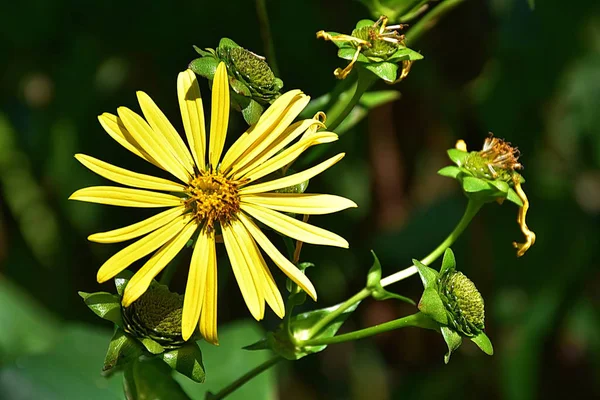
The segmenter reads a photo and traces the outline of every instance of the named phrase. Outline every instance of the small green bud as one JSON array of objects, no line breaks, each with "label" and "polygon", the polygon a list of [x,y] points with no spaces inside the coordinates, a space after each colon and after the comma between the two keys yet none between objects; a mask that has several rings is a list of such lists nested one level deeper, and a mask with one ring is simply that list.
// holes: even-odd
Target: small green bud
[{"label": "small green bud", "polygon": [[137,300],[128,307],[122,309],[125,331],[139,339],[151,339],[167,349],[177,348],[184,344],[184,341],[181,334],[181,324],[183,305],[183,296],[169,291],[168,287],[160,284],[150,285],[148,290]]},{"label": "small green bud", "polygon": [[470,337],[474,336],[484,329],[484,300],[472,281],[460,272],[452,271],[446,275],[441,277],[439,285],[440,293],[448,314],[449,325],[464,335]]},{"label": "small green bud", "polygon": [[243,48],[240,47],[236,48],[226,48],[224,52],[219,52],[220,55],[225,53],[232,64],[234,73],[245,80],[251,85],[260,88],[269,89],[273,87],[275,83],[275,76],[264,58],[257,55]]}]

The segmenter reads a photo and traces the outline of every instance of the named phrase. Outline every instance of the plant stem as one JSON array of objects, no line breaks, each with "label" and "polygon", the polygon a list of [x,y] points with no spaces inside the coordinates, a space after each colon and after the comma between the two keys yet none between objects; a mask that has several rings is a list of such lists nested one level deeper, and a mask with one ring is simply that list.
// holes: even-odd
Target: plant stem
[{"label": "plant stem", "polygon": [[224,398],[233,392],[258,375],[276,364],[283,359],[279,356],[275,356],[270,359],[262,363],[231,383],[226,387],[217,393],[213,395],[207,395],[207,399],[214,400],[219,400]]},{"label": "plant stem", "polygon": [[340,96],[328,114],[329,119],[333,121],[327,124],[327,129],[332,131],[339,126],[358,103],[363,94],[369,89],[378,78],[377,76],[369,71],[364,71],[359,68],[357,72],[358,76],[357,82],[354,86],[354,93],[352,97],[346,96]]},{"label": "plant stem", "polygon": [[438,325],[432,320],[420,312],[415,314],[360,330],[337,336],[311,339],[303,342],[303,345],[308,346],[318,346],[357,340],[385,332],[401,328],[410,327],[420,327],[430,329],[434,329]]},{"label": "plant stem", "polygon": [[279,71],[277,62],[275,56],[275,51],[271,33],[266,4],[266,0],[256,0],[256,6],[259,22],[261,37],[263,41],[265,53],[266,58],[269,65],[276,77],[279,77]]},{"label": "plant stem", "polygon": [[406,35],[406,40],[407,44],[412,44],[412,42],[417,40],[426,32],[436,24],[439,18],[466,0],[444,0],[430,11],[420,20],[410,28]]},{"label": "plant stem", "polygon": [[[422,263],[428,266],[443,254],[445,250],[453,244],[458,238],[469,224],[470,222],[480,209],[483,204],[479,202],[469,199],[466,209],[460,221],[454,229],[438,247],[427,256],[421,260]],[[397,272],[381,280],[381,285],[384,287],[409,277],[417,272],[415,265]]]},{"label": "plant stem", "polygon": [[[432,263],[443,254],[446,249],[452,245],[469,224],[482,206],[482,203],[469,199],[466,209],[461,219],[455,228],[441,244],[427,256],[420,261],[427,266]],[[362,290],[347,300],[334,311],[327,315],[313,326],[309,334],[309,338],[314,338],[319,332],[333,321],[352,305],[372,295],[371,289],[363,288]],[[386,286],[414,275],[417,271],[416,266],[412,266],[403,270],[397,272],[381,280],[381,285]]]}]

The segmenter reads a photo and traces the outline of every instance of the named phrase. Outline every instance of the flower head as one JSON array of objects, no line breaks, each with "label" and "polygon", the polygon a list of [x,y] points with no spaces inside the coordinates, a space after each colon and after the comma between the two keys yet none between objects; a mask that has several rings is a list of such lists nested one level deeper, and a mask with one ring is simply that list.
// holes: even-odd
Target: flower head
[{"label": "flower head", "polygon": [[142,296],[153,280],[188,242],[196,235],[182,311],[182,337],[189,340],[199,323],[200,332],[207,341],[217,344],[217,287],[216,236],[222,236],[233,271],[250,312],[258,320],[263,319],[266,303],[282,318],[285,312],[282,298],[263,256],[264,251],[282,271],[312,297],[317,298],[314,287],[307,277],[274,246],[257,225],[256,220],[282,234],[306,243],[348,247],[348,242],[338,235],[293,218],[285,213],[311,214],[326,214],[357,206],[353,201],[334,195],[276,192],[281,189],[303,183],[338,162],[345,154],[339,154],[307,170],[270,180],[273,173],[289,165],[304,151],[311,146],[338,140],[335,133],[315,130],[323,125],[319,119],[307,119],[292,123],[309,101],[309,97],[298,90],[292,90],[279,97],[254,125],[241,135],[225,153],[224,148],[228,125],[230,98],[229,85],[225,63],[220,63],[214,75],[210,131],[207,138],[204,122],[204,112],[196,77],[190,69],[179,74],[177,85],[179,102],[188,148],[172,125],[148,95],[138,91],[138,99],[145,118],[125,107],[118,108],[118,116],[106,113],[98,118],[110,136],[131,152],[173,175],[176,181],[133,172],[82,154],[75,155],[81,163],[101,176],[132,188],[105,186],[84,188],[73,193],[70,199],[118,206],[167,209],[149,218],[126,227],[92,235],[87,239],[101,243],[114,243],[142,237],[108,259],[97,272],[98,282],[107,281],[139,259],[151,254],[150,258],[132,277],[124,291],[122,302],[126,308]]},{"label": "flower head", "polygon": [[525,238],[525,243],[513,242],[513,246],[517,249],[517,257],[522,256],[535,243],[536,237],[535,233],[529,229],[526,223],[526,215],[529,208],[529,201],[522,187],[525,180],[517,171],[524,168],[518,160],[520,154],[517,148],[504,140],[494,137],[490,131],[489,137],[485,139],[482,150],[468,152],[464,140],[459,140],[456,144],[456,148],[448,150],[449,157],[457,165],[445,167],[437,172],[441,175],[456,179],[460,182],[464,192],[467,196],[482,203],[496,201],[501,204],[506,199],[519,206],[517,221]]},{"label": "flower head", "polygon": [[[395,25],[389,25],[387,16],[381,16],[377,21],[361,20],[357,24],[351,35],[322,31],[317,32],[317,37],[335,43],[340,49],[338,53],[339,57],[351,61],[344,69],[338,68],[333,72],[337,79],[345,79],[352,70],[357,62],[389,83],[395,83],[403,79],[408,75],[413,61],[423,58],[420,54],[406,47],[404,35],[399,34],[397,29],[403,29],[406,25],[399,24]],[[398,71],[398,63],[402,65]]]}]

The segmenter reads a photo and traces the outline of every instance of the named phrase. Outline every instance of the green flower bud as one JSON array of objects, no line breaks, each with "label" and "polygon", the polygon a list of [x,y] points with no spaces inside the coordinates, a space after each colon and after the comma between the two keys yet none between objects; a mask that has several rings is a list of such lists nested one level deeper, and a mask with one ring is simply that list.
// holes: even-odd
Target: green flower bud
[{"label": "green flower bud", "polygon": [[217,54],[223,59],[227,59],[234,73],[240,79],[242,79],[254,87],[268,90],[273,88],[276,78],[271,69],[264,59],[264,58],[241,47],[233,48],[226,47],[226,48],[217,50]]},{"label": "green flower bud", "polygon": [[439,293],[445,306],[448,316],[448,324],[457,331],[466,336],[471,337],[476,335],[484,329],[484,300],[472,281],[460,272],[452,271],[440,278],[439,287]]},{"label": "green flower bud", "polygon": [[183,296],[169,291],[168,287],[160,284],[150,285],[148,290],[137,300],[128,307],[122,309],[124,325],[124,330],[128,333],[139,339],[150,339],[156,342],[166,349],[172,349],[177,348],[183,345],[184,341],[181,334],[181,324],[183,305]]}]

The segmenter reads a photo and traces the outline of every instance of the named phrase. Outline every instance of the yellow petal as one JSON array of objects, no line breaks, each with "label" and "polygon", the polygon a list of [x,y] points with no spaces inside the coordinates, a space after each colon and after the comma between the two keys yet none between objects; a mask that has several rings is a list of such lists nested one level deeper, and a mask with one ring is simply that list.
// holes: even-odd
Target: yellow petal
[{"label": "yellow petal", "polygon": [[280,118],[281,114],[288,106],[293,99],[302,93],[300,90],[291,90],[280,96],[261,116],[256,124],[252,126],[234,142],[224,157],[220,167],[221,171],[224,171],[230,168],[233,163],[249,148],[252,143],[256,141],[255,128],[260,128],[259,132],[264,132],[268,127],[272,126],[277,119]]},{"label": "yellow petal", "polygon": [[261,178],[291,163],[305,151],[309,147],[316,144],[328,143],[338,140],[337,134],[323,131],[314,134],[309,137],[302,139],[293,145],[282,151],[265,162],[257,166],[246,174],[244,177],[253,181]]},{"label": "yellow petal", "polygon": [[221,225],[225,245],[231,264],[235,276],[247,306],[253,316],[257,320],[261,320],[264,315],[264,300],[262,292],[262,288],[255,283],[250,270],[251,266],[247,265],[244,255],[240,247],[233,232],[231,225],[225,224]]},{"label": "yellow petal", "polygon": [[299,184],[319,174],[336,163],[344,157],[345,153],[341,153],[315,166],[304,171],[281,178],[266,182],[243,187],[239,192],[241,195],[268,192]]},{"label": "yellow petal", "polygon": [[227,71],[225,63],[221,62],[218,66],[214,78],[212,88],[212,97],[211,120],[210,131],[209,154],[209,161],[213,168],[217,168],[225,142],[228,125],[230,101],[229,96],[229,87]]},{"label": "yellow petal", "polygon": [[262,194],[240,196],[242,203],[247,203],[262,206],[274,210],[293,213],[313,215],[326,214],[337,212],[349,208],[358,206],[352,201],[343,197],[333,195],[317,194],[262,193]]},{"label": "yellow petal", "polygon": [[160,247],[184,229],[186,225],[190,220],[189,216],[184,215],[175,219],[166,225],[158,229],[139,240],[121,250],[106,261],[99,269],[97,275],[98,282],[102,283],[112,278],[133,263]]},{"label": "yellow petal", "polygon": [[206,229],[202,229],[198,237],[192,256],[185,293],[182,320],[182,335],[184,340],[188,340],[191,336],[198,325],[200,320],[200,315],[203,303],[206,284],[206,278],[207,272],[211,263],[216,263],[215,254],[215,243],[214,238]]},{"label": "yellow petal", "polygon": [[233,221],[232,224],[233,231],[245,257],[247,264],[252,271],[254,271],[253,278],[256,283],[261,285],[263,294],[266,301],[276,314],[282,319],[285,314],[285,306],[281,294],[267,265],[255,242],[243,224],[238,221]]},{"label": "yellow petal", "polygon": [[125,227],[88,236],[88,240],[99,243],[114,243],[126,241],[143,235],[153,231],[167,224],[186,211],[184,206],[180,206],[169,209],[137,223]]},{"label": "yellow petal", "polygon": [[289,106],[280,114],[278,119],[270,126],[263,124],[257,124],[252,133],[252,137],[247,140],[248,146],[248,150],[237,160],[232,167],[232,173],[238,176],[242,174],[243,168],[251,168],[267,158],[267,154],[276,154],[270,151],[277,147],[277,144],[293,133],[298,136],[314,123],[311,119],[305,124],[306,128],[302,130],[304,121],[300,121],[290,129],[290,125],[310,100],[309,96],[300,94],[292,100]]},{"label": "yellow petal", "polygon": [[218,287],[217,282],[217,265],[214,233],[209,236],[212,256],[207,257],[208,263],[205,281],[203,301],[201,309],[200,322],[199,326],[201,334],[206,341],[213,344],[218,345],[217,326],[217,291]]},{"label": "yellow petal", "polygon": [[194,162],[190,153],[179,134],[159,108],[150,97],[144,91],[138,91],[137,95],[139,103],[145,118],[154,131],[163,136],[169,144],[168,148],[174,156],[187,171],[191,176],[194,172]]},{"label": "yellow petal", "polygon": [[188,69],[178,75],[177,87],[179,104],[186,137],[194,159],[199,170],[205,170],[205,165],[206,137],[204,111],[200,91],[196,77],[192,71]]},{"label": "yellow petal", "polygon": [[261,222],[275,230],[287,236],[303,242],[321,245],[327,245],[339,247],[348,248],[349,246],[347,241],[338,235],[328,231],[303,222],[278,212],[259,206],[242,203],[240,208]]},{"label": "yellow petal", "polygon": [[164,136],[154,131],[143,118],[131,110],[125,107],[119,107],[117,111],[126,128],[138,144],[160,164],[162,168],[169,172],[178,178],[183,182],[188,182],[190,178],[189,174],[180,161],[173,156],[174,151]]},{"label": "yellow petal", "polygon": [[282,133],[276,138],[272,142],[265,150],[249,159],[247,164],[243,165],[242,162],[236,164],[232,171],[236,180],[245,176],[250,171],[260,166],[272,157],[279,153],[289,144],[305,132],[306,132],[309,127],[316,124],[323,126],[321,122],[317,120],[309,119],[297,122],[291,125]]},{"label": "yellow petal", "polygon": [[135,140],[131,135],[119,117],[109,113],[105,113],[97,117],[99,121],[107,133],[116,141],[134,154],[162,169],[164,169],[160,164],[145,151],[143,149]]},{"label": "yellow petal", "polygon": [[90,187],[78,190],[71,195],[68,199],[95,203],[128,207],[133,207],[148,208],[174,206],[180,206],[183,200],[179,197],[167,194],[137,189],[126,188],[106,186],[97,186],[95,187]]},{"label": "yellow petal", "polygon": [[148,288],[152,281],[181,250],[189,240],[198,227],[196,221],[192,221],[185,226],[179,233],[160,248],[133,276],[128,283],[125,289],[122,300],[123,306],[127,307],[141,296]]},{"label": "yellow petal", "polygon": [[308,294],[316,301],[317,297],[316,291],[313,285],[307,277],[277,249],[255,223],[249,218],[241,213],[237,216],[255,240],[265,252],[285,274]]},{"label": "yellow petal", "polygon": [[134,187],[144,189],[178,192],[183,192],[185,188],[183,185],[164,179],[144,174],[133,172],[113,165],[97,159],[93,157],[82,154],[76,154],[75,158],[89,169],[99,175],[115,182]]}]

